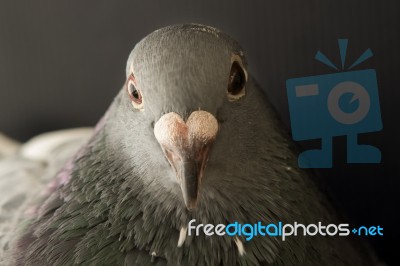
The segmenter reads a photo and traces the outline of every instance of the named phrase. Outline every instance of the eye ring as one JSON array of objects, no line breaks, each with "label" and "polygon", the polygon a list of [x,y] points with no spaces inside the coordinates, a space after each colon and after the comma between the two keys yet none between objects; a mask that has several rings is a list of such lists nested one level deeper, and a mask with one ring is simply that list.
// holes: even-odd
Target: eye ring
[{"label": "eye ring", "polygon": [[143,99],[142,95],[140,91],[137,87],[135,78],[133,74],[131,74],[128,78],[126,85],[126,89],[129,97],[131,101],[134,108],[139,109],[143,109]]},{"label": "eye ring", "polygon": [[237,59],[235,60],[233,60],[233,61],[230,72],[228,82],[228,86],[227,90],[228,94],[228,100],[231,101],[235,101],[244,96],[245,94],[245,86],[247,79],[247,74],[241,63],[242,62]]}]

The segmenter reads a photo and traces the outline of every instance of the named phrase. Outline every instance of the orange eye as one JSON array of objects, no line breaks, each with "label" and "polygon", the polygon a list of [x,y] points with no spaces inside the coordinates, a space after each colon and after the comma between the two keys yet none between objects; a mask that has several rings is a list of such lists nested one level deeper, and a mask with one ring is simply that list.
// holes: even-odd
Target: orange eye
[{"label": "orange eye", "polygon": [[137,89],[136,85],[136,81],[134,76],[132,73],[128,78],[126,86],[128,94],[132,102],[133,106],[137,109],[142,109],[143,107],[143,100],[141,92]]}]

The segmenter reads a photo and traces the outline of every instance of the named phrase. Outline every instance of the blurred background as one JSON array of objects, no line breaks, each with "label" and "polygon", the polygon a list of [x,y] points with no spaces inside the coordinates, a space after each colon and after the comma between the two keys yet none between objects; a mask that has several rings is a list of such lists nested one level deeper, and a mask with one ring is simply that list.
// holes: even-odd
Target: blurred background
[{"label": "blurred background", "polygon": [[[10,0],[0,0],[0,131],[20,141],[25,141],[38,133],[65,128],[95,125],[125,81],[125,65],[128,54],[136,43],[147,34],[159,28],[170,24],[194,22],[214,26],[231,35],[241,43],[247,55],[250,70],[266,92],[279,113],[288,131],[290,126],[285,81],[290,78],[333,73],[336,71],[313,59],[319,49],[336,64],[341,65],[337,39],[349,38],[347,60],[353,62],[369,47],[375,55],[354,69],[376,69],[383,124],[383,131],[359,135],[360,142],[378,147],[382,153],[382,164],[346,165],[346,137],[334,137],[334,165],[332,169],[323,169],[317,180],[353,225],[381,225],[384,229],[384,237],[367,237],[382,259],[389,265],[394,265],[398,247],[395,243],[400,235],[396,228],[400,220],[398,216],[400,197],[397,190],[400,184],[398,171],[399,131],[399,111],[400,33],[400,1],[357,1],[266,1],[214,0],[191,1],[183,0],[163,1],[145,0],[141,1],[71,0],[67,1],[41,0],[34,1]],[[304,148],[318,147],[319,140],[298,143]]]}]

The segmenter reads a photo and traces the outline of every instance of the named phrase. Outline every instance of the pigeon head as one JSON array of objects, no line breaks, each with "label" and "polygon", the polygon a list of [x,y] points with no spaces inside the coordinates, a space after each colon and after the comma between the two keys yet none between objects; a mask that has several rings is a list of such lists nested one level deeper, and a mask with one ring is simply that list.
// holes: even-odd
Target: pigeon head
[{"label": "pigeon head", "polygon": [[[122,147],[118,148],[138,170],[143,170],[142,177],[150,184],[156,183],[173,192],[186,206],[189,211],[195,209],[200,197],[213,185],[206,180],[218,180],[224,173],[216,173],[212,168],[221,169],[221,165],[228,167],[240,161],[244,154],[243,146],[234,134],[238,132],[239,137],[246,135],[246,125],[236,119],[228,119],[229,115],[234,115],[235,110],[240,111],[246,98],[248,77],[246,62],[241,47],[233,39],[213,28],[207,26],[191,24],[171,26],[153,32],[137,44],[129,56],[126,69],[126,82],[117,99],[116,112],[118,119],[110,119],[114,124],[110,138],[114,138],[114,142],[123,143]],[[232,142],[220,145],[223,140]],[[240,133],[237,128],[243,128]],[[232,145],[232,150],[226,147]],[[243,110],[242,116],[247,110]],[[235,175],[229,176],[234,179]]]}]

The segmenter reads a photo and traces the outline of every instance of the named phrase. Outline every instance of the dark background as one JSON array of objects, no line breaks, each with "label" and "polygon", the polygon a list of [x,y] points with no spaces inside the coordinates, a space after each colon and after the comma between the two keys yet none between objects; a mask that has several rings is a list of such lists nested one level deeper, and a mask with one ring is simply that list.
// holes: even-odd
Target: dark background
[{"label": "dark background", "polygon": [[[346,165],[345,137],[334,138],[334,168],[321,171],[320,182],[354,225],[379,225],[384,227],[384,237],[372,236],[368,238],[387,264],[395,264],[399,233],[395,228],[399,223],[398,215],[400,198],[397,190],[400,184],[397,164],[399,145],[399,96],[400,4],[396,1],[241,1],[228,0],[220,1],[209,0],[197,1],[114,1],[98,0],[40,1],[0,0],[0,131],[23,142],[38,133],[57,129],[81,126],[93,126],[102,115],[125,80],[125,62],[130,51],[136,42],[155,29],[174,23],[195,22],[214,26],[228,33],[240,42],[246,51],[251,72],[266,91],[289,130],[290,129],[285,83],[288,78],[334,73],[335,71],[313,59],[317,50],[321,50],[338,66],[340,61],[337,38],[349,38],[347,59],[352,62],[368,48],[372,49],[375,56],[354,69],[374,68],[377,72],[384,131],[360,135],[360,142],[376,146],[382,150],[382,163],[377,165]],[[318,141],[300,143],[304,148],[318,145]]]}]

